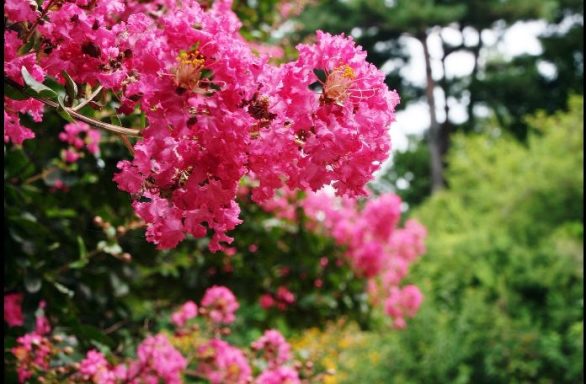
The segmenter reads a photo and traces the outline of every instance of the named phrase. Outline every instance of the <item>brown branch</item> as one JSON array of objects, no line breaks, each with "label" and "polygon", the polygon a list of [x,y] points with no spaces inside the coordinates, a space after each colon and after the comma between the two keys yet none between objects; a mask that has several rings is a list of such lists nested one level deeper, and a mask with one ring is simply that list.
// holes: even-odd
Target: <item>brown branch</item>
[{"label": "brown branch", "polygon": [[52,167],[42,171],[41,173],[30,177],[23,181],[22,184],[26,184],[25,185],[33,183],[33,182],[44,178],[50,174],[58,170],[58,168],[56,167]]},{"label": "brown branch", "polygon": [[101,85],[88,97],[88,99],[83,101],[83,102],[72,108],[73,111],[78,111],[92,101],[99,93],[102,89],[103,89]]},{"label": "brown branch", "polygon": [[[139,129],[126,128],[102,122],[86,116],[79,113],[73,109],[68,107],[63,108],[72,118],[86,123],[94,127],[102,129],[119,134],[129,136],[140,137],[141,133]],[[62,108],[59,104],[53,101],[45,99],[37,95],[34,95],[30,93],[22,86],[16,82],[10,79],[5,77],[4,81],[9,83],[12,86],[24,94],[42,102],[42,103],[56,109]]]}]

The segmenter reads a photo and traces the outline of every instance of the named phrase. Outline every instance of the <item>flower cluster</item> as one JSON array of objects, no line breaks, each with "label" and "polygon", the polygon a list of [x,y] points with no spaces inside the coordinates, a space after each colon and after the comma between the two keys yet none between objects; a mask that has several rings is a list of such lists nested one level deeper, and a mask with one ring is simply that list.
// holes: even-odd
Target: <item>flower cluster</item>
[{"label": "flower cluster", "polygon": [[253,343],[252,348],[262,353],[264,358],[268,363],[269,368],[276,368],[291,359],[291,348],[282,335],[277,330],[267,330],[261,338]]},{"label": "flower cluster", "polygon": [[[302,373],[296,368],[303,365],[297,361],[294,365],[292,349],[283,336],[277,330],[268,330],[248,348],[237,347],[222,339],[221,335],[213,331],[225,320],[207,315],[197,316],[197,304],[189,300],[170,316],[177,328],[173,335],[166,331],[146,337],[137,347],[133,358],[124,358],[109,356],[95,349],[89,350],[81,361],[75,362],[70,358],[63,360],[63,355],[74,356],[77,343],[74,338],[51,332],[48,322],[42,311],[44,304],[39,308],[35,330],[19,338],[12,352],[16,358],[19,381],[24,382],[32,378],[53,378],[71,383],[116,384],[127,383],[182,383],[187,376],[204,379],[213,384],[231,383],[235,384],[246,383],[268,384],[277,383],[300,384],[302,376],[307,384],[315,381],[319,374]],[[231,291],[224,287],[212,287],[206,292],[200,308],[211,308],[203,302],[229,296],[239,306]],[[188,321],[194,326],[185,328]]]},{"label": "flower cluster", "polygon": [[394,320],[394,326],[397,328],[403,328],[406,326],[405,317],[413,317],[419,308],[423,299],[423,295],[417,287],[413,285],[408,285],[402,288],[391,287],[389,295],[385,303],[385,310]]},{"label": "flower cluster", "polygon": [[197,305],[193,301],[189,301],[184,303],[180,309],[173,313],[171,317],[171,321],[175,326],[180,327],[184,326],[187,321],[197,316]]},{"label": "flower cluster", "polygon": [[[424,240],[427,233],[425,228],[415,220],[408,220],[402,228],[398,227],[401,214],[401,202],[399,197],[393,194],[386,194],[368,199],[362,207],[357,200],[345,197],[335,197],[323,191],[315,193],[308,191],[305,198],[300,199],[290,190],[283,190],[276,194],[272,201],[260,204],[264,209],[285,220],[297,220],[296,211],[299,207],[310,220],[305,224],[310,230],[322,233],[333,238],[336,243],[344,249],[344,257],[356,274],[366,279],[371,299],[376,305],[386,300],[386,312],[395,320],[394,325],[398,328],[404,327],[404,318],[413,316],[421,302],[422,296],[417,287],[411,286],[400,289],[400,284],[408,272],[409,265],[425,252]],[[264,308],[269,308],[276,304],[272,296],[262,295],[259,303]],[[325,267],[329,262],[327,258],[322,258],[319,266]],[[318,279],[314,284],[318,288],[324,283]]]},{"label": "flower cluster", "polygon": [[4,320],[10,327],[21,326],[24,324],[24,319],[21,308],[23,297],[22,293],[10,293],[4,295]]},{"label": "flower cluster", "polygon": [[240,307],[234,295],[227,287],[215,286],[207,290],[201,302],[201,312],[210,318],[214,323],[223,324],[229,324],[235,321],[235,312]]},{"label": "flower cluster", "polygon": [[[41,302],[38,309],[35,323],[35,327],[33,331],[16,339],[17,345],[10,350],[15,357],[17,362],[17,373],[20,382],[24,382],[33,376],[34,372],[38,370],[47,370],[50,365],[50,356],[56,351],[48,337],[51,330],[48,320],[44,314],[45,303]],[[13,314],[18,313],[22,316],[21,302],[22,298],[22,294],[16,294],[18,299],[10,298]]]},{"label": "flower cluster", "polygon": [[294,293],[290,291],[287,287],[283,286],[279,286],[275,293],[267,293],[260,296],[259,301],[260,306],[264,309],[268,309],[272,307],[275,307],[282,311],[286,310],[288,306],[294,304],[296,300]]},{"label": "flower cluster", "polygon": [[69,148],[62,153],[63,160],[69,163],[73,163],[83,156],[82,150],[85,149],[91,154],[95,156],[99,156],[99,145],[101,134],[97,129],[92,129],[87,123],[80,122],[65,124],[64,131],[59,134],[59,138],[60,140],[69,144]]},{"label": "flower cluster", "polygon": [[95,350],[90,350],[79,364],[79,370],[76,375],[81,381],[99,384],[113,384],[130,382],[134,383],[145,382],[162,382],[174,384],[182,383],[182,372],[187,366],[187,360],[171,344],[166,335],[159,334],[155,336],[150,336],[140,343],[136,352],[137,358],[126,363],[121,363],[114,366],[110,364],[102,353]]},{"label": "flower cluster", "polygon": [[[365,184],[386,158],[390,149],[389,126],[394,119],[394,109],[400,98],[384,84],[384,74],[366,61],[366,53],[349,37],[332,35],[318,31],[315,44],[298,46],[299,59],[279,66],[271,65],[267,55],[258,56],[238,32],[241,23],[231,9],[231,0],[218,0],[208,7],[195,0],[176,2],[164,0],[47,1],[39,7],[19,0],[9,0],[4,3],[9,24],[5,33],[5,74],[14,81],[22,85],[21,68],[25,67],[34,79],[41,83],[47,75],[64,84],[71,78],[77,83],[111,92],[118,101],[117,112],[128,115],[139,111],[148,123],[135,147],[133,160],[120,162],[114,179],[120,189],[132,194],[134,210],[147,224],[146,238],[161,248],[173,248],[189,234],[198,238],[214,233],[208,247],[213,251],[220,250],[233,240],[225,234],[239,224],[239,208],[235,201],[239,180],[246,174],[257,182],[252,197],[258,202],[271,198],[277,188],[284,187],[316,190],[331,183],[339,194],[361,195]],[[5,141],[19,143],[34,136],[33,132],[20,124],[18,113],[29,113],[36,120],[42,119],[42,106],[37,100],[5,100]],[[73,162],[77,152],[67,152],[66,159]],[[36,52],[26,51],[32,38]],[[40,23],[24,24],[38,21],[41,13],[46,20]]]},{"label": "flower cluster", "polygon": [[201,362],[198,366],[198,370],[199,374],[207,379],[212,384],[232,383],[237,384],[246,384],[252,376],[252,372],[247,359],[241,350],[221,340],[213,339],[207,343],[199,347],[197,353],[197,357]]}]

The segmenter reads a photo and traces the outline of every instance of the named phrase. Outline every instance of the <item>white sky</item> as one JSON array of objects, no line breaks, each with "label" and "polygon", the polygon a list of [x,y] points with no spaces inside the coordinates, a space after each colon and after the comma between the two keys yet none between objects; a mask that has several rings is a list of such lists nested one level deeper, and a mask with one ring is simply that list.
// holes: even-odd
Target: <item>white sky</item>
[{"label": "white sky", "polygon": [[[517,22],[498,39],[499,32],[488,31],[482,32],[483,45],[494,47],[491,51],[496,52],[506,58],[526,53],[534,55],[540,54],[542,49],[537,36],[545,30],[546,24],[541,21],[536,22]],[[407,145],[406,135],[415,134],[421,134],[429,127],[428,105],[423,101],[409,104],[405,110],[397,113],[396,119],[391,128],[391,133],[393,152],[406,149]],[[404,39],[412,55],[411,63],[400,70],[401,74],[412,83],[420,85],[425,85],[425,67],[422,48],[419,42],[410,38]],[[458,77],[470,74],[473,66],[473,56],[469,53],[460,52],[450,55],[446,60],[446,73],[448,77]],[[435,78],[439,78],[442,73],[440,58],[442,53],[439,35],[435,34],[429,37],[430,53],[432,60],[432,72]],[[467,118],[465,106],[461,105],[454,100],[449,100],[450,107],[450,118],[455,121],[463,121]],[[438,89],[435,94],[436,98],[437,117],[440,122],[445,119],[443,93]],[[442,32],[445,39],[455,44],[459,43],[462,38],[458,30],[446,28]],[[479,35],[471,30],[465,30],[463,38],[471,43],[477,41]],[[545,62],[539,69],[546,73],[551,70]],[[481,60],[487,54],[487,50],[481,54]],[[390,63],[387,68],[391,67]]]}]

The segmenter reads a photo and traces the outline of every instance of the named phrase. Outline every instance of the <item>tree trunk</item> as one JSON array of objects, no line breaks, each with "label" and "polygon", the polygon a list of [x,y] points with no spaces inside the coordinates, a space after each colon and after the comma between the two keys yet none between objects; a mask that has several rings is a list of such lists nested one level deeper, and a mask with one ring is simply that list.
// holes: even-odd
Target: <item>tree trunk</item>
[{"label": "tree trunk", "polygon": [[440,127],[437,120],[435,100],[434,96],[435,82],[432,75],[431,60],[427,40],[427,33],[423,33],[417,37],[423,47],[425,61],[426,79],[426,96],[429,109],[430,121],[430,125],[428,143],[430,153],[431,165],[432,193],[444,189],[443,168],[441,152],[440,131]]},{"label": "tree trunk", "polygon": [[468,121],[467,123],[471,130],[475,129],[475,124],[474,107],[476,103],[476,94],[475,89],[477,80],[479,65],[479,57],[480,51],[482,47],[482,41],[481,34],[482,30],[478,30],[478,44],[472,48],[472,53],[474,57],[474,64],[472,72],[470,76],[470,85],[469,89],[470,93],[470,98],[469,103],[467,109],[468,117]]},{"label": "tree trunk", "polygon": [[452,52],[448,52],[440,32],[440,37],[442,40],[442,46],[443,50],[441,62],[442,66],[443,76],[439,83],[439,84],[443,91],[444,95],[444,107],[445,119],[440,125],[439,133],[440,155],[442,159],[442,163],[444,167],[446,166],[445,159],[450,145],[451,125],[449,118],[450,107],[448,103],[449,93],[449,85],[446,73],[446,63],[445,63],[447,56]]}]

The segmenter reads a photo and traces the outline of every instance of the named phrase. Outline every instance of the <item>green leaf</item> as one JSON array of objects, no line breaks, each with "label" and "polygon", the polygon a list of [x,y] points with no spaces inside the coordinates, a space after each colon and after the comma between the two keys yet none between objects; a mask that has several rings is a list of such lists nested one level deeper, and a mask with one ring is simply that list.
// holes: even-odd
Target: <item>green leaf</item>
[{"label": "green leaf", "polygon": [[141,129],[144,129],[146,126],[146,115],[143,113],[141,113],[140,118],[140,125]]},{"label": "green leaf", "polygon": [[62,71],[62,75],[65,79],[66,81],[65,88],[68,98],[68,106],[72,106],[73,102],[77,97],[78,93],[78,88],[76,83],[75,82],[66,71]]},{"label": "green leaf", "polygon": [[114,114],[110,116],[111,125],[112,124],[118,126],[123,126],[121,121],[118,115],[116,114]]},{"label": "green leaf", "polygon": [[115,345],[113,340],[102,331],[94,326],[81,324],[77,323],[71,327],[73,331],[77,334],[81,336],[80,340],[94,344],[96,342],[107,346],[111,348]]},{"label": "green leaf", "polygon": [[88,254],[87,251],[85,244],[83,240],[79,235],[77,238],[78,247],[79,251],[79,260],[69,264],[70,269],[77,269],[82,268],[88,264],[89,260]]},{"label": "green leaf", "polygon": [[59,107],[57,111],[61,117],[62,117],[69,122],[73,122],[75,121],[66,109],[66,107],[64,103],[64,95],[59,95],[58,97]]},{"label": "green leaf", "polygon": [[23,92],[5,82],[4,83],[4,94],[5,96],[15,100],[23,100],[31,97],[27,95]]},{"label": "green leaf", "polygon": [[53,284],[56,289],[60,292],[66,295],[70,298],[71,298],[74,296],[74,292],[65,286],[57,282],[54,282]]},{"label": "green leaf", "polygon": [[28,42],[21,47],[20,47],[18,51],[19,55],[23,55],[29,52],[33,47],[35,43],[35,39],[33,38],[31,38],[27,41]]},{"label": "green leaf", "polygon": [[327,78],[327,76],[324,70],[320,69],[314,69],[313,71],[317,78],[323,83],[325,83]]},{"label": "green leaf", "polygon": [[24,66],[21,69],[21,73],[26,84],[29,87],[42,97],[47,97],[51,98],[57,96],[57,94],[54,90],[35,80]]}]

